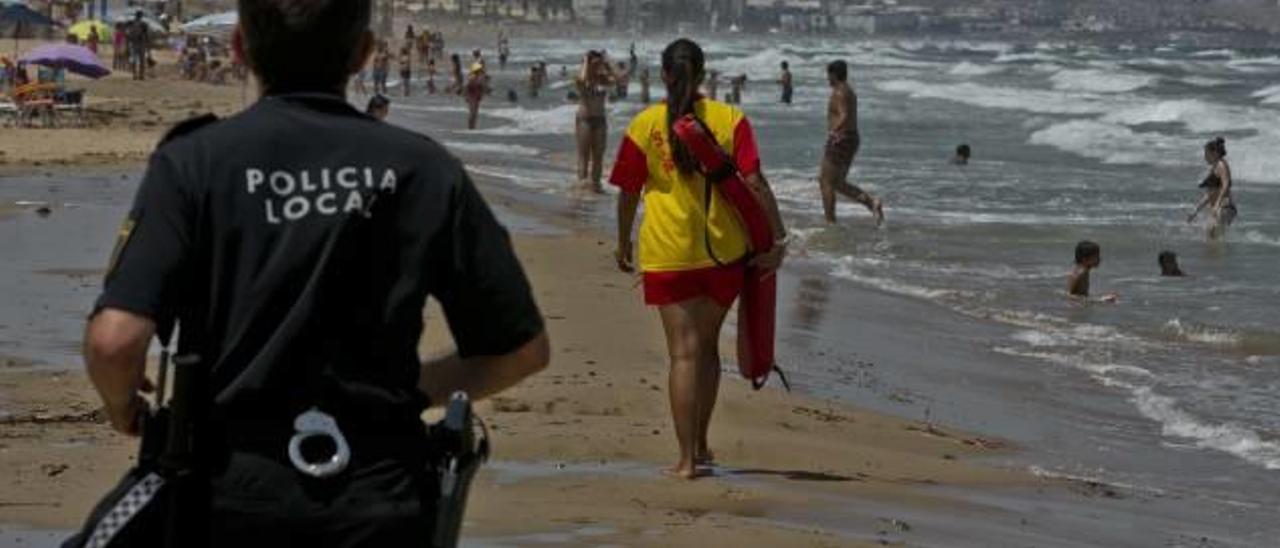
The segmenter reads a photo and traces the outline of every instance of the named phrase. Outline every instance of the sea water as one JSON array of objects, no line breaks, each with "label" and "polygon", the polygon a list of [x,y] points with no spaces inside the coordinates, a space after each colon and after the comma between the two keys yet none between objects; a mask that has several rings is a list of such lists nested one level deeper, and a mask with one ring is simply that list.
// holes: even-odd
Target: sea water
[{"label": "sea water", "polygon": [[[800,39],[779,37],[766,46],[749,39],[708,40],[709,69],[720,71],[722,96],[729,76],[748,74],[743,107],[756,129],[765,168],[794,233],[799,236],[793,263],[827,278],[911,299],[967,322],[982,322],[1000,327],[982,341],[985,368],[1018,368],[1019,379],[1051,387],[1036,394],[993,394],[993,398],[1035,398],[1044,415],[1068,424],[1071,436],[1041,436],[1034,471],[1049,475],[1085,476],[1250,509],[1254,516],[1275,515],[1280,470],[1280,107],[1280,51],[1204,49],[1178,45]],[[571,194],[573,110],[560,87],[517,106],[494,102],[488,127],[476,132],[453,131],[441,136],[479,172],[543,194]],[[825,135],[825,64],[838,58],[851,62],[851,82],[859,94],[862,149],[850,179],[884,199],[889,223],[877,231],[857,204],[841,204],[839,226],[825,226],[815,178]],[[1226,139],[1240,216],[1223,241],[1208,241],[1204,224],[1186,222],[1207,171],[1202,144],[1219,135]],[[1118,292],[1120,305],[1073,304],[1064,295],[1076,242],[1087,239],[1102,244],[1102,266],[1093,276],[1094,293]],[[520,42],[516,61],[548,61],[554,81],[560,64],[573,71],[587,46],[625,53],[629,39],[585,45],[576,39]],[[610,155],[628,118],[640,108],[632,100],[611,105]],[[795,105],[779,105],[778,66],[788,60],[796,77]],[[640,40],[636,47],[653,74],[655,98],[662,96],[656,64],[661,40]],[[1186,278],[1160,278],[1156,257],[1164,249],[1177,252]],[[974,161],[963,167],[947,163],[955,146],[970,144]],[[409,105],[408,119],[460,115]],[[601,223],[612,219],[606,200],[593,211]]]}]

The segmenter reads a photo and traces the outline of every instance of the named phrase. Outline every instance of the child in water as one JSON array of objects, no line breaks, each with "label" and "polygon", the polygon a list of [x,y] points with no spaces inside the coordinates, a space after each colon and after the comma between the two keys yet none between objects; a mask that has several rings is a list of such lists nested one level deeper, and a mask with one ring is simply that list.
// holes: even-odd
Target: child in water
[{"label": "child in water", "polygon": [[[1090,292],[1090,275],[1092,270],[1098,268],[1101,263],[1101,253],[1099,244],[1089,241],[1080,241],[1077,246],[1075,252],[1075,266],[1068,280],[1068,292],[1071,297],[1088,299]],[[1100,302],[1111,303],[1118,303],[1118,295],[1110,293],[1100,298]]]},{"label": "child in water", "polygon": [[1176,253],[1167,250],[1161,252],[1158,256],[1158,261],[1161,271],[1161,276],[1168,277],[1182,277],[1184,274],[1179,267]]}]

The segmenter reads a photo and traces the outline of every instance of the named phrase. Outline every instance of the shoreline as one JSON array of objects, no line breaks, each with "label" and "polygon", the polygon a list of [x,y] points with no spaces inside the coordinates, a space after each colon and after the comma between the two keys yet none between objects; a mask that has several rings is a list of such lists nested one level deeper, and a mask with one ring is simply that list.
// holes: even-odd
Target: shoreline
[{"label": "shoreline", "polygon": [[[675,483],[657,474],[675,455],[665,400],[665,349],[654,313],[643,307],[630,279],[611,268],[609,230],[600,224],[609,202],[538,193],[478,176],[478,184],[513,231],[550,323],[556,352],[551,368],[530,384],[480,407],[484,415],[495,420],[499,459],[481,475],[466,532],[479,545],[512,543],[696,545],[710,533],[745,545],[874,543],[881,541],[944,545],[985,545],[996,539],[1027,544],[1067,544],[1074,533],[1058,520],[1057,527],[1040,524],[1036,508],[1061,503],[1059,510],[1086,526],[1100,525],[1070,514],[1082,507],[1122,499],[1144,505],[1143,494],[1089,480],[1039,478],[1025,467],[999,463],[1037,449],[1034,442],[1016,451],[946,428],[939,430],[908,418],[919,412],[919,405],[849,404],[863,393],[819,396],[748,391],[730,370],[712,432],[725,465],[718,477],[694,484]],[[26,522],[9,516],[72,513],[64,501],[88,506],[123,472],[132,445],[88,420],[79,406],[93,404],[77,369],[0,373],[0,414],[10,402],[10,394],[49,394],[51,398],[22,400],[26,420],[5,427],[0,442],[0,469],[21,472],[3,492],[56,494],[56,500],[0,500],[0,524]],[[856,335],[812,329],[795,336],[816,340],[813,352],[788,357],[803,367],[850,368],[854,375],[867,373],[857,361],[876,354],[874,380],[903,364],[916,363],[919,370],[944,372],[951,381],[967,382],[965,366],[992,357],[975,353],[959,359],[945,351],[927,352],[939,334],[926,327],[946,322],[930,302],[833,278],[823,301],[829,321]],[[101,172],[137,174],[140,156],[64,165],[0,165],[0,174],[93,175]],[[457,116],[427,116],[425,132],[447,143]],[[803,282],[817,275],[794,263],[785,273],[799,284],[795,307],[812,304]],[[991,326],[971,318],[947,339],[959,339]],[[918,338],[876,338],[881,320]],[[566,158],[550,148],[541,158],[567,174]],[[439,349],[444,338],[434,321],[423,348]],[[994,421],[976,432],[1006,431],[1011,422]],[[105,462],[77,461],[90,451],[105,454]],[[843,380],[813,373],[810,386]],[[24,212],[0,208],[0,223]],[[1119,538],[1139,543],[1153,539],[1133,533]],[[914,310],[924,328],[900,317]],[[1135,523],[1143,517],[1112,505]],[[563,508],[541,508],[549,501],[566,502]],[[630,501],[616,500],[622,492],[637,494]],[[966,523],[950,514],[970,516]],[[511,515],[530,516],[520,523]]]}]

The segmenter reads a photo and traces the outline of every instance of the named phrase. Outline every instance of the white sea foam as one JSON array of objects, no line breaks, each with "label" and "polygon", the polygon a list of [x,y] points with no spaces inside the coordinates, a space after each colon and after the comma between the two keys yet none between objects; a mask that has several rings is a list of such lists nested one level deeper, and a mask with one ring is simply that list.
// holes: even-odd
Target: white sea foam
[{"label": "white sea foam", "polygon": [[1135,132],[1124,125],[1093,120],[1073,120],[1049,126],[1031,134],[1029,142],[1033,144],[1049,146],[1068,152],[1112,164],[1146,164],[1176,166],[1184,164],[1188,149],[1193,152],[1197,143],[1194,139],[1173,137],[1165,134]]},{"label": "white sea foam", "polygon": [[1010,53],[1008,52],[999,54],[993,61],[997,63],[1015,63],[1038,62],[1053,62],[1061,60],[1060,56],[1038,51],[1030,53]]},{"label": "white sea foam", "polygon": [[472,163],[467,166],[468,171],[480,175],[507,180],[521,187],[545,193],[558,193],[569,189],[574,183],[573,178],[565,173],[557,171],[521,169],[517,172],[508,167],[479,164]]},{"label": "white sea foam", "polygon": [[445,143],[450,150],[472,153],[528,156],[532,157],[541,154],[540,150],[530,147],[520,145],[485,142],[447,141]]},{"label": "white sea foam", "polygon": [[957,64],[948,70],[948,74],[959,76],[983,76],[1003,72],[1007,68],[998,66],[986,65],[981,65],[965,61]]},{"label": "white sea foam", "polygon": [[468,112],[466,108],[462,106],[421,105],[403,103],[394,105],[393,112],[400,112],[404,111],[422,113],[463,113]]},{"label": "white sea foam", "polygon": [[1203,420],[1179,408],[1177,400],[1158,394],[1150,387],[1143,386],[1134,388],[1132,400],[1143,415],[1161,424],[1163,435],[1192,440],[1197,447],[1223,451],[1270,470],[1280,470],[1280,442],[1265,440],[1256,432],[1242,425],[1230,422],[1214,423]]},{"label": "white sea foam", "polygon": [[1177,100],[1156,101],[1127,105],[1109,112],[1101,120],[1128,125],[1136,125],[1152,123],[1177,123],[1188,124],[1195,122],[1202,124],[1212,124],[1208,120],[1214,116],[1231,115],[1222,109],[1200,99],[1181,99]]},{"label": "white sea foam", "polygon": [[1280,247],[1280,237],[1270,236],[1259,231],[1255,230],[1249,230],[1242,233],[1238,238],[1243,241],[1255,244],[1257,244]]},{"label": "white sea foam", "polygon": [[1229,346],[1238,345],[1243,339],[1241,335],[1232,331],[1188,322],[1184,323],[1181,319],[1175,318],[1166,322],[1164,329],[1182,339],[1192,342],[1220,346]]},{"label": "white sea foam", "polygon": [[[1143,103],[1119,103],[1096,118],[1071,120],[1049,126],[1033,133],[1030,138],[1030,143],[1056,147],[1061,150],[1115,164],[1143,164],[1173,166],[1185,166],[1187,155],[1195,153],[1205,136],[1229,131],[1254,130],[1257,135],[1228,141],[1234,175],[1240,180],[1268,184],[1280,184],[1280,155],[1274,154],[1275,143],[1280,141],[1280,113],[1255,108],[1212,104],[1196,98]],[[1145,124],[1177,124],[1187,128],[1185,133],[1137,131],[1131,128]]]},{"label": "white sea foam", "polygon": [[1274,85],[1252,93],[1252,97],[1259,98],[1263,104],[1280,104],[1280,85]]},{"label": "white sea foam", "polygon": [[889,278],[869,275],[855,272],[852,266],[851,258],[846,257],[841,260],[837,260],[835,268],[831,271],[831,275],[842,278],[883,291],[928,300],[935,300],[957,294],[956,290],[928,288]]},{"label": "white sea foam", "polygon": [[1112,387],[1131,388],[1136,387],[1132,383],[1144,379],[1151,379],[1156,377],[1151,371],[1141,367],[1124,364],[1101,364],[1088,361],[1075,354],[1063,354],[1039,350],[1024,350],[1007,347],[995,347],[995,351],[1002,354],[1039,360],[1089,373],[1094,380],[1106,386]]},{"label": "white sea foam", "polygon": [[511,123],[499,127],[472,131],[471,133],[485,135],[537,135],[541,134],[562,135],[569,135],[573,133],[576,121],[577,105],[567,104],[548,109],[528,109],[521,107],[508,107],[482,110],[482,114],[504,119]]},{"label": "white sea foam", "polygon": [[924,98],[945,100],[987,108],[1013,110],[1044,114],[1085,115],[1107,113],[1119,102],[1117,98],[1087,93],[983,85],[970,82],[939,84],[916,80],[896,79],[876,83],[875,87],[883,91],[904,94],[917,99]]},{"label": "white sea foam", "polygon": [[[1211,103],[1197,99],[1152,101],[1124,95],[1084,91],[1053,90],[984,85],[973,82],[939,83],[909,79],[890,79],[875,84],[879,90],[907,95],[916,99],[938,99],[986,108],[1023,111],[1037,114],[1078,116],[1082,118],[1060,122],[1032,133],[1031,142],[1111,163],[1183,166],[1207,137],[1220,133],[1253,130],[1254,135],[1229,141],[1233,171],[1238,179],[1254,183],[1280,184],[1280,154],[1275,154],[1275,143],[1280,142],[1280,114],[1274,110],[1226,104]],[[1180,124],[1186,132],[1137,132],[1132,127],[1152,123]],[[1134,80],[1114,89],[1135,85]]]},{"label": "white sea foam", "polygon": [[1188,76],[1180,79],[1181,82],[1198,87],[1215,87],[1227,85],[1231,83],[1229,80],[1199,76]]},{"label": "white sea foam", "polygon": [[1276,67],[1280,67],[1280,56],[1269,56],[1265,57],[1251,57],[1235,58],[1229,61],[1225,65],[1229,68],[1242,72],[1257,73],[1274,71]]},{"label": "white sea foam", "polygon": [[1050,79],[1055,89],[1070,91],[1080,91],[1098,93],[1119,93],[1132,92],[1150,86],[1159,79],[1152,75],[1127,73],[1115,70],[1103,70],[1089,69],[1077,70],[1067,69],[1054,74]]},{"label": "white sea foam", "polygon": [[1156,378],[1149,370],[1131,365],[1093,363],[1079,356],[1040,351],[1028,351],[1004,347],[994,349],[1003,354],[1037,359],[1087,372],[1095,381],[1110,388],[1124,390],[1130,393],[1130,400],[1142,415],[1160,424],[1164,436],[1191,440],[1197,447],[1225,452],[1270,470],[1280,470],[1280,442],[1265,440],[1256,432],[1244,426],[1231,422],[1211,423],[1179,408],[1177,399],[1155,393],[1149,383]]},{"label": "white sea foam", "polygon": [[1214,49],[1212,50],[1206,50],[1190,53],[1192,57],[1206,58],[1210,57],[1217,58],[1233,58],[1235,55],[1235,51],[1228,49]]},{"label": "white sea foam", "polygon": [[1014,333],[1011,337],[1015,340],[1029,345],[1033,347],[1048,347],[1059,346],[1064,343],[1064,339],[1047,332],[1035,330],[1025,330]]},{"label": "white sea foam", "polygon": [[[761,79],[767,74],[776,79],[782,61],[791,61],[794,66],[797,55],[787,52],[775,47],[769,47],[741,56],[723,57],[716,59],[711,59],[708,64],[708,69],[718,71],[724,75],[748,74],[751,80]],[[797,71],[804,65],[797,65],[793,68]]]}]

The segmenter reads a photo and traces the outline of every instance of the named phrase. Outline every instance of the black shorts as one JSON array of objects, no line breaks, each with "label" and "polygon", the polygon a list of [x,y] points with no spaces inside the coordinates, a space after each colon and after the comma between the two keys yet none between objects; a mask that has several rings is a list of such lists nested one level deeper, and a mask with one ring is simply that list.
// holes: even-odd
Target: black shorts
[{"label": "black shorts", "polygon": [[837,171],[841,171],[841,178],[847,173],[860,149],[860,135],[855,131],[844,136],[844,138],[838,141],[829,140],[825,147],[823,162],[829,165]]},{"label": "black shorts", "polygon": [[282,459],[274,459],[255,453],[235,453],[229,456],[226,464],[212,480],[213,501],[211,531],[211,546],[424,547],[433,532],[436,480],[419,461],[403,458],[383,458],[351,463],[351,467],[336,477],[322,480],[305,477]]}]

